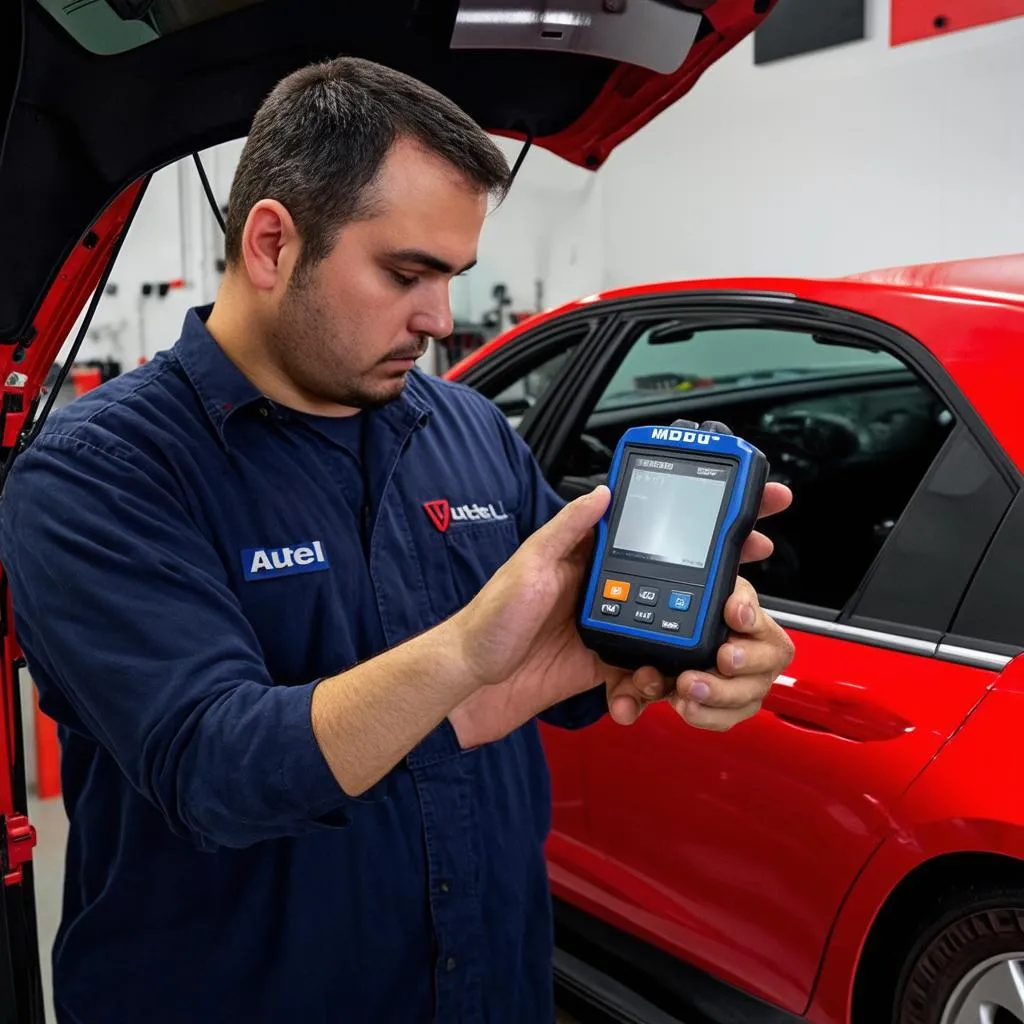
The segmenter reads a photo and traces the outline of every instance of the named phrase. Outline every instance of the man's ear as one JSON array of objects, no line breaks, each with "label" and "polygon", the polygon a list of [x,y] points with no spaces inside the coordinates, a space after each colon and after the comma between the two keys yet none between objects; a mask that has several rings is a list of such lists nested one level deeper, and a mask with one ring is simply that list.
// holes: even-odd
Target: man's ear
[{"label": "man's ear", "polygon": [[261,290],[274,290],[286,283],[298,256],[300,241],[295,225],[288,210],[277,200],[265,199],[256,203],[249,212],[243,231],[241,242],[241,254],[248,276],[254,287]]}]

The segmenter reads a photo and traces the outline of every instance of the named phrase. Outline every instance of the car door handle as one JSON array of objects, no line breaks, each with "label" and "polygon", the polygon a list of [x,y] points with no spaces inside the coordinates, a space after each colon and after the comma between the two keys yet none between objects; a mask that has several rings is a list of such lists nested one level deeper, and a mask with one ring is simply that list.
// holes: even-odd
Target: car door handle
[{"label": "car door handle", "polygon": [[774,714],[778,719],[794,727],[805,731],[839,735],[835,730],[823,723],[817,722],[776,711],[770,713]]},{"label": "car door handle", "polygon": [[831,735],[853,742],[876,742],[894,739],[915,730],[913,723],[884,706],[867,698],[859,687],[834,683],[821,684],[780,676],[763,701],[762,709],[788,725],[798,729]]}]

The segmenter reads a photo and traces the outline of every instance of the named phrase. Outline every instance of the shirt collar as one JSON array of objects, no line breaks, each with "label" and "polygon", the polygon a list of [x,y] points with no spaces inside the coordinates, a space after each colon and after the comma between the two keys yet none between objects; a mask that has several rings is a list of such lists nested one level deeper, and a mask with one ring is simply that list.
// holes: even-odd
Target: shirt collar
[{"label": "shirt collar", "polygon": [[181,334],[173,349],[174,354],[200,399],[206,412],[223,443],[227,445],[225,427],[227,420],[240,409],[264,400],[264,396],[234,364],[206,328],[206,321],[213,308],[212,304],[191,308],[186,313]]},{"label": "shirt collar", "polygon": [[[269,411],[277,409],[235,365],[206,328],[206,321],[213,309],[212,303],[187,310],[180,337],[172,350],[200,400],[224,447],[230,447],[226,434],[226,423],[241,409],[259,404]],[[415,378],[415,370],[398,399],[379,411],[386,420],[396,416],[393,426],[416,420],[424,421],[431,411],[424,388]]]}]

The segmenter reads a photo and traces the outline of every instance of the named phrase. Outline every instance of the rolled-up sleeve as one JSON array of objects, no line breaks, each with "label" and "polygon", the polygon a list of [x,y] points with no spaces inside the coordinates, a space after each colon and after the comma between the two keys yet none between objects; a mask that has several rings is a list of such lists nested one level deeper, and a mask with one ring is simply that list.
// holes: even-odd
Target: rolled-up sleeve
[{"label": "rolled-up sleeve", "polygon": [[17,631],[39,689],[41,706],[67,728],[85,732],[110,753],[134,788],[159,809],[170,828],[202,849],[245,846],[263,840],[345,825],[348,800],[330,771],[311,730],[310,703],[316,680],[275,686],[262,659],[259,643],[232,589],[222,559],[187,510],[175,483],[152,458],[98,449],[76,437],[43,435],[19,458],[0,500],[0,557],[10,582]]}]

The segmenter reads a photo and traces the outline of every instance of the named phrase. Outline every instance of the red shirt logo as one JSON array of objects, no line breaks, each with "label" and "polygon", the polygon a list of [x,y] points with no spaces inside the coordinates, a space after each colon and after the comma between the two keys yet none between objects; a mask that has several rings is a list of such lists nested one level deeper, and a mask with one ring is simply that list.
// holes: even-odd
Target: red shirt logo
[{"label": "red shirt logo", "polygon": [[424,509],[435,527],[441,532],[446,532],[449,526],[451,518],[451,511],[449,501],[445,499],[424,502]]}]

